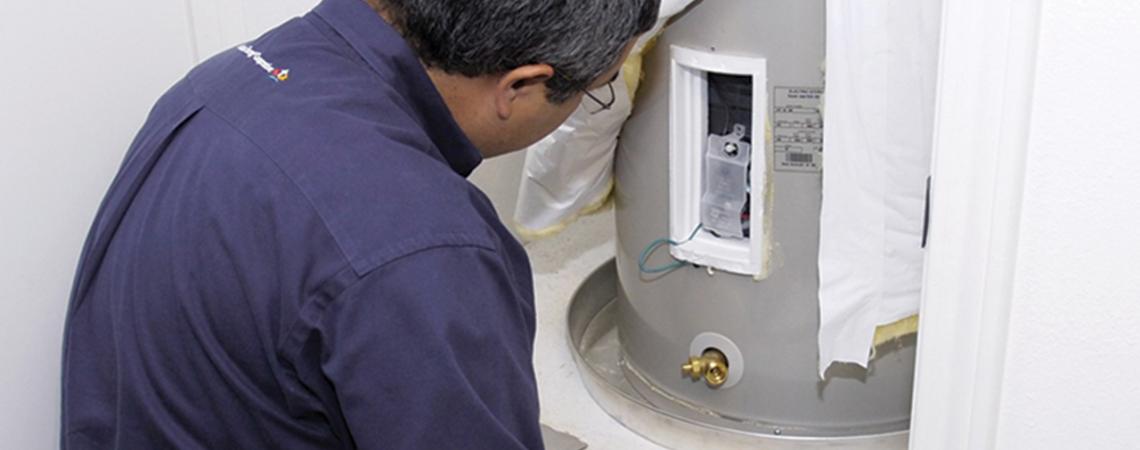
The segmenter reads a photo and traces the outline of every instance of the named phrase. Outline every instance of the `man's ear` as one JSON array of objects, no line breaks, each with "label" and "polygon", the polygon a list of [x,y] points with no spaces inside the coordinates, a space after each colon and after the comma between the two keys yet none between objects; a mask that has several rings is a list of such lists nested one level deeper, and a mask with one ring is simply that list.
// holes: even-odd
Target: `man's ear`
[{"label": "man's ear", "polygon": [[547,64],[531,64],[512,69],[501,76],[496,84],[495,107],[499,119],[506,120],[510,118],[516,106],[515,102],[521,99],[532,98],[546,99],[546,91],[545,82],[555,75],[553,67]]}]

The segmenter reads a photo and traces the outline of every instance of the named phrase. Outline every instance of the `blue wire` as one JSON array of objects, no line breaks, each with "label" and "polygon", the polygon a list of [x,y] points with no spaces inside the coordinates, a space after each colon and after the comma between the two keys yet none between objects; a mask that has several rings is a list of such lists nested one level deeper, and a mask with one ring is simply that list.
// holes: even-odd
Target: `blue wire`
[{"label": "blue wire", "polygon": [[653,274],[667,272],[685,266],[687,263],[683,261],[676,261],[665,265],[654,267],[646,267],[648,260],[652,253],[662,246],[666,245],[673,246],[679,246],[692,241],[703,227],[700,223],[686,240],[678,242],[667,238],[658,239],[650,243],[642,252],[639,258],[639,268],[642,273]]}]

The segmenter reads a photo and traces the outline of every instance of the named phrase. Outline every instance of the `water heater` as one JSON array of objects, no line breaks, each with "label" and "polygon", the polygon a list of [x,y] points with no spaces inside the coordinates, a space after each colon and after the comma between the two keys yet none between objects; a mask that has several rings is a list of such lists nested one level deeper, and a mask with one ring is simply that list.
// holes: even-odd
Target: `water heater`
[{"label": "water heater", "polygon": [[[633,115],[623,130],[615,164],[617,240],[616,265],[591,279],[577,296],[613,297],[612,303],[598,302],[585,319],[571,312],[571,331],[585,364],[602,364],[606,358],[598,348],[608,335],[615,339],[610,359],[615,368],[601,377],[624,405],[652,409],[657,419],[635,419],[628,410],[610,412],[651,439],[680,449],[716,436],[724,442],[713,447],[810,448],[839,445],[849,448],[905,448],[909,419],[914,358],[914,343],[900,342],[878,349],[868,368],[835,365],[822,380],[818,372],[819,290],[818,262],[823,141],[825,22],[824,0],[709,0],[697,3],[670,26],[645,57],[645,77]],[[691,429],[688,438],[652,424],[668,422]]]}]

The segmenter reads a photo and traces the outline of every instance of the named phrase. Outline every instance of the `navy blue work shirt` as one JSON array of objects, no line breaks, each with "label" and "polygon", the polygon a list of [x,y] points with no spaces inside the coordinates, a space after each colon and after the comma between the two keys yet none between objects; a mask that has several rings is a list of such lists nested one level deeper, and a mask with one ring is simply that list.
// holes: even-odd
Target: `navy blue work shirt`
[{"label": "navy blue work shirt", "polygon": [[502,225],[488,199],[465,178],[482,159],[455,122],[412,49],[375,12],[359,0],[327,0],[311,12],[200,65],[159,100],[131,148],[100,209],[82,255],[70,307],[64,346],[62,444],[66,449],[519,449],[542,448],[532,356],[535,327],[530,267],[523,249]]}]

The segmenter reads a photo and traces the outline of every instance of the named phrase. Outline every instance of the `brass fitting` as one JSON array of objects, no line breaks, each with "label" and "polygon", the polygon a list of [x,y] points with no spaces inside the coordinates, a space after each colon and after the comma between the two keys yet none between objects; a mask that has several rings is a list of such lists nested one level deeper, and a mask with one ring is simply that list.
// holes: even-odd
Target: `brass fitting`
[{"label": "brass fitting", "polygon": [[718,388],[724,384],[727,379],[729,369],[727,360],[723,353],[716,349],[711,348],[705,350],[700,357],[690,357],[686,363],[682,365],[683,374],[696,382],[703,377],[710,388]]}]

